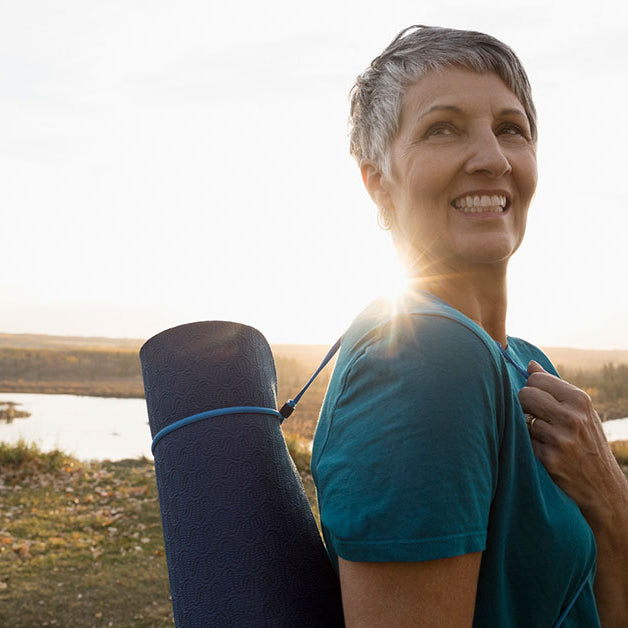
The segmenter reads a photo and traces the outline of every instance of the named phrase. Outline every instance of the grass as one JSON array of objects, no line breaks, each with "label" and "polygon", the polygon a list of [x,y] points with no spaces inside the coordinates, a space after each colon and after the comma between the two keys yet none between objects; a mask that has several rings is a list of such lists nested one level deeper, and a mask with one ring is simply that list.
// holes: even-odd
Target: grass
[{"label": "grass", "polygon": [[70,459],[58,449],[50,452],[41,452],[38,447],[20,440],[15,446],[0,441],[0,476],[4,479],[10,479],[14,482],[24,476],[31,476],[38,473],[47,473],[59,471],[66,465],[70,463]]},{"label": "grass", "polygon": [[[34,626],[93,627],[173,627],[173,622],[158,501],[152,461],[145,459],[83,463],[58,451],[43,453],[35,446],[21,442],[16,445],[0,444],[0,626],[23,628]],[[290,433],[285,439],[302,478],[316,517],[315,491],[309,469],[310,455],[308,441]],[[620,464],[628,465],[628,441],[619,441],[610,444]]]},{"label": "grass", "polygon": [[284,434],[287,446],[291,456],[300,475],[304,488],[306,494],[315,519],[320,531],[320,519],[315,485],[310,471],[311,453],[308,440],[293,433]]},{"label": "grass", "polygon": [[159,510],[152,462],[146,459],[116,462],[82,463],[59,452],[41,453],[36,447],[20,443],[15,447],[1,445],[0,453],[0,625],[15,628],[35,626],[145,626],[156,627],[173,625]]},{"label": "grass", "polygon": [[[0,444],[0,625],[21,628],[36,626],[90,627],[113,626],[152,627],[173,626],[173,620],[153,463],[147,459],[83,463],[58,451],[43,453],[35,446],[21,442],[16,445]],[[315,491],[309,470],[310,453],[306,441],[292,435],[287,437],[288,445],[304,483],[310,502],[315,503]]]}]

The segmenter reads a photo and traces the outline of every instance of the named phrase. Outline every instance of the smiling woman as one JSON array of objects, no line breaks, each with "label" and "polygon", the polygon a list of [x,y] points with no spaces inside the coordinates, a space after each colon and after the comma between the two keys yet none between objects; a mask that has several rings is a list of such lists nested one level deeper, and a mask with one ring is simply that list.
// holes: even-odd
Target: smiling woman
[{"label": "smiling woman", "polygon": [[393,309],[377,301],[366,309],[346,333],[323,406],[313,446],[312,469],[317,486],[323,534],[341,582],[347,626],[600,626],[628,626],[628,486],[606,443],[599,419],[585,393],[558,378],[553,365],[538,347],[506,334],[507,267],[524,238],[528,208],[536,188],[536,115],[527,76],[511,48],[483,33],[428,27],[412,27],[403,31],[358,79],[352,94],[352,147],[366,187],[411,277],[411,288]]},{"label": "smiling woman", "polygon": [[490,73],[481,74],[459,69],[447,69],[429,75],[410,87],[405,94],[398,129],[390,149],[390,175],[385,177],[375,162],[368,159],[362,161],[361,168],[365,184],[375,203],[390,212],[393,237],[405,263],[410,266],[420,258],[422,274],[441,274],[446,272],[445,266],[454,266],[462,272],[477,262],[500,262],[505,264],[521,243],[524,235],[528,208],[536,186],[536,156],[529,123],[519,100],[497,75]]}]

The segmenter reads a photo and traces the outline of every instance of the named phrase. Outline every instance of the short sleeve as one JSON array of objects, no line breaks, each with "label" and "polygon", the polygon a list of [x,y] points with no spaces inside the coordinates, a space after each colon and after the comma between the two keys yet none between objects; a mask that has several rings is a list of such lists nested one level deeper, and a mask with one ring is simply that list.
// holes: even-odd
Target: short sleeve
[{"label": "short sleeve", "polygon": [[425,561],[485,550],[490,507],[496,489],[503,399],[500,371],[484,340],[459,322],[442,316],[412,315],[400,329],[385,325],[356,348],[346,369],[340,371],[334,394],[326,399],[320,420],[328,422],[322,443],[315,444],[315,478],[317,483],[321,520],[327,541],[337,555],[352,561]]}]

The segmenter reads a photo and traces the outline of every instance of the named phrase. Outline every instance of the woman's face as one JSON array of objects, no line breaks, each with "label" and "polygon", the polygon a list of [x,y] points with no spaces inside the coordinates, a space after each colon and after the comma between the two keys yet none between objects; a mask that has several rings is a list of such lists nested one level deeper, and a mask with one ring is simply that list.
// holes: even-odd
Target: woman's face
[{"label": "woman's face", "polygon": [[382,205],[393,212],[393,237],[410,264],[440,263],[461,270],[480,264],[493,264],[507,261],[520,244],[524,235],[528,207],[535,190],[537,178],[535,146],[531,140],[529,124],[522,104],[496,74],[479,74],[459,69],[451,69],[428,75],[406,90],[400,120],[400,128],[391,146],[391,177],[387,180],[381,179]]}]

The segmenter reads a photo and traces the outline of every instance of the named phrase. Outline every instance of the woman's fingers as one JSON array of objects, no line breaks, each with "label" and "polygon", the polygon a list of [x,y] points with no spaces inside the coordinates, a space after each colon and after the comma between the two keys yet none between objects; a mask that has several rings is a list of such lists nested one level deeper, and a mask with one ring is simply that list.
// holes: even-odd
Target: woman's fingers
[{"label": "woman's fingers", "polygon": [[528,365],[528,373],[531,374],[535,372],[541,372],[546,373],[547,371],[537,362],[533,360],[531,360]]},{"label": "woman's fingers", "polygon": [[568,401],[573,398],[577,398],[583,392],[575,386],[546,371],[541,365],[534,361],[531,361],[528,366],[529,377],[526,385],[547,391],[560,401]]},{"label": "woman's fingers", "polygon": [[550,423],[555,423],[557,415],[561,414],[561,403],[549,392],[535,387],[527,386],[520,390],[518,395],[520,403],[525,413],[531,414]]},{"label": "woman's fingers", "polygon": [[519,399],[524,411],[536,415],[550,423],[559,426],[568,426],[572,429],[579,429],[581,420],[588,420],[594,412],[592,401],[587,393],[567,382],[546,372],[538,363],[531,361],[528,367],[529,377],[525,387],[520,390]]},{"label": "woman's fingers", "polygon": [[550,445],[534,439],[531,442],[534,453],[538,459],[548,471],[552,477],[555,477],[556,468],[555,459],[555,451]]},{"label": "woman's fingers", "polygon": [[529,420],[526,416],[526,420],[530,436],[534,440],[543,443],[556,445],[558,437],[556,430],[551,428],[551,424],[541,418],[535,415],[529,414]]}]

